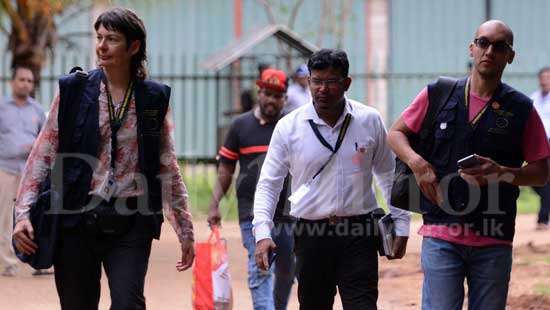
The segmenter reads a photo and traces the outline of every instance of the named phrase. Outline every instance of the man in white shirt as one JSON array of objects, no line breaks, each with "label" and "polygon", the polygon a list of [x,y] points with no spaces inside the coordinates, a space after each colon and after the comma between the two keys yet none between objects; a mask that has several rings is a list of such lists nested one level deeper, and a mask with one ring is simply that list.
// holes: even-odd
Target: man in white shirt
[{"label": "man in white shirt", "polygon": [[303,105],[308,104],[311,100],[311,94],[308,82],[309,72],[306,64],[302,64],[296,70],[292,77],[293,83],[288,87],[287,96],[287,100],[285,105],[283,109],[283,114],[287,114],[292,111]]},{"label": "man in white shirt", "polygon": [[[257,244],[255,256],[259,268],[267,269],[273,256],[277,252],[275,243],[271,240],[272,219],[285,176],[289,171],[292,177],[291,215],[298,219],[295,231],[295,252],[297,260],[298,295],[301,309],[332,309],[337,286],[345,309],[376,309],[378,277],[377,238],[373,232],[372,211],[378,208],[372,184],[373,173],[388,204],[393,179],[394,157],[386,142],[386,132],[379,113],[372,108],[344,97],[351,83],[351,79],[348,75],[349,63],[345,52],[337,49],[322,49],[313,54],[308,63],[308,67],[311,74],[309,80],[313,101],[299,108],[279,121],[275,127],[256,189],[254,204],[254,231]],[[409,229],[409,213],[390,206],[397,233],[393,258],[401,258],[405,253]]]},{"label": "man in white shirt", "polygon": [[[550,137],[550,67],[545,67],[538,71],[538,75],[540,89],[533,93],[531,96],[535,108],[540,116],[544,126],[547,136]],[[549,223],[550,205],[550,184],[547,183],[545,186],[539,187],[532,187],[540,197],[540,207],[538,215],[536,230],[548,230],[550,227]]]}]

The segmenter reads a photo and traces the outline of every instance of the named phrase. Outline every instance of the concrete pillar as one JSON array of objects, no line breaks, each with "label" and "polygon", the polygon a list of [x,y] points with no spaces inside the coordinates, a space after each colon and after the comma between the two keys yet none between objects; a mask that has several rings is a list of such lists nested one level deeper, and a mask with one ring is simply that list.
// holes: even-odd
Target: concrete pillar
[{"label": "concrete pillar", "polygon": [[375,75],[375,78],[368,78],[366,81],[367,95],[367,104],[376,108],[381,114],[388,127],[387,121],[389,120],[388,97],[387,91],[388,89],[388,81],[381,77],[388,72],[389,46],[390,41],[389,24],[389,0],[370,0],[365,2],[366,20],[366,51],[367,55],[366,70],[367,74],[371,75]]}]

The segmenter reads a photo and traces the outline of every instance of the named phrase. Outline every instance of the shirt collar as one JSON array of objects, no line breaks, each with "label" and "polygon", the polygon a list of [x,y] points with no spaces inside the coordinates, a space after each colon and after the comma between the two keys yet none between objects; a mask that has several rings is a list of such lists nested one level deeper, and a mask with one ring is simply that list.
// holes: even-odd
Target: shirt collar
[{"label": "shirt collar", "polygon": [[[16,105],[16,102],[13,96],[8,96],[7,98],[6,96],[6,101],[11,104]],[[27,97],[26,102],[25,100],[25,105],[27,105],[31,104],[31,97]]]},{"label": "shirt collar", "polygon": [[[307,121],[312,120],[317,124],[322,125],[327,125],[318,115],[315,109],[313,104],[313,100],[311,100],[306,107],[303,112],[303,119]],[[353,118],[355,112],[352,105],[347,97],[344,97],[345,101],[344,111],[336,123],[337,124],[333,127],[337,127],[343,122],[343,118],[344,120],[346,114],[351,114],[352,118]]]},{"label": "shirt collar", "polygon": [[543,94],[543,91],[539,89],[537,92],[537,95],[543,100],[547,98],[550,98],[550,92],[549,92],[545,94],[547,95]]}]

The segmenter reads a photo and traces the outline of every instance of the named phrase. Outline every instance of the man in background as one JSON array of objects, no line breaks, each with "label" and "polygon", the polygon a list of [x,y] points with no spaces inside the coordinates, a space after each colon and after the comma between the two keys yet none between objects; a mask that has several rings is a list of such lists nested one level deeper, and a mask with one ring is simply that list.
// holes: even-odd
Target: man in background
[{"label": "man in background", "polygon": [[287,94],[287,101],[283,109],[283,114],[287,114],[297,108],[311,101],[311,94],[308,82],[309,72],[306,64],[301,64],[296,70],[292,77],[294,83],[289,86]]},{"label": "man in background", "polygon": [[[531,95],[535,109],[536,109],[543,123],[547,137],[550,137],[550,94],[549,96],[550,88],[550,67],[545,67],[538,71],[538,77],[540,89]],[[540,207],[538,215],[536,230],[549,230],[550,196],[550,186],[548,183],[541,187],[532,187],[540,197]]]},{"label": "man in background", "polygon": [[[13,209],[22,170],[36,138],[45,121],[44,111],[39,103],[30,96],[34,88],[34,75],[30,68],[23,66],[18,66],[13,69],[11,84],[11,95],[0,99],[0,263],[3,269],[2,275],[12,277],[16,275],[18,261],[12,249]],[[50,273],[42,270],[36,270],[32,275],[39,275]]]},{"label": "man in background", "polygon": [[[242,114],[247,112],[253,109],[257,103],[258,91],[257,87],[254,85],[250,88],[246,88],[241,91],[240,96],[239,107],[224,112],[224,116],[232,116]],[[263,62],[259,62],[257,66],[258,78],[260,78],[263,71],[267,69],[271,68],[271,64]]]}]

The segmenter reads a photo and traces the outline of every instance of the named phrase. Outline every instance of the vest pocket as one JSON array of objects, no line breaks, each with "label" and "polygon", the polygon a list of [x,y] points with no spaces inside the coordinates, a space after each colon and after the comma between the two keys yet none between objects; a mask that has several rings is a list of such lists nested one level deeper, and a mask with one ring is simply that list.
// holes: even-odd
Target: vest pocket
[{"label": "vest pocket", "polygon": [[447,165],[449,160],[451,148],[449,141],[453,138],[455,130],[455,110],[442,110],[438,116],[436,120],[434,135],[434,142],[431,156],[432,162],[436,167],[445,168]]}]

